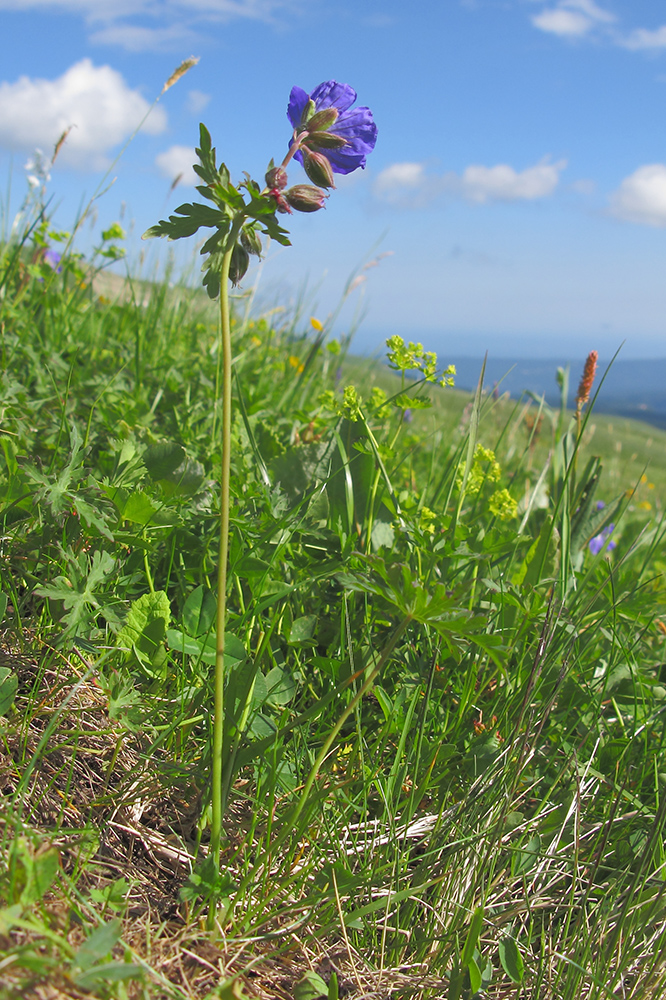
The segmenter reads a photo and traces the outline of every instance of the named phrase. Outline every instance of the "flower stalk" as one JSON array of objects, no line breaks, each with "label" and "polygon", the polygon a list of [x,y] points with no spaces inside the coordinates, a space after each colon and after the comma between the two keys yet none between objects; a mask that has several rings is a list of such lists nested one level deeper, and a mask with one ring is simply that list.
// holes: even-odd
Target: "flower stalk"
[{"label": "flower stalk", "polygon": [[[225,788],[232,778],[224,773],[225,701],[225,654],[226,602],[229,537],[232,398],[232,352],[229,281],[236,286],[245,276],[251,255],[262,256],[262,234],[286,246],[290,245],[287,231],[279,225],[276,213],[291,214],[293,210],[310,214],[325,206],[326,188],[333,187],[333,173],[348,173],[365,165],[365,157],[375,146],[377,131],[369,108],[351,108],[357,98],[353,88],[330,81],[320,85],[309,95],[297,87],[292,89],[287,113],[294,132],[280,167],[270,161],[262,187],[248,176],[235,186],[224,163],[218,164],[207,127],[200,125],[200,146],[196,151],[199,161],[192,166],[202,183],[196,189],[207,202],[180,205],[172,216],[147,230],[143,238],[166,236],[170,240],[191,236],[204,226],[214,230],[199,252],[205,257],[203,283],[210,298],[220,300],[220,349],[222,360],[221,406],[222,410],[218,576],[211,783],[210,796],[212,813],[210,855],[219,871]],[[319,186],[297,184],[289,189],[286,168],[294,157],[303,165],[306,156],[308,176]],[[191,65],[191,60],[183,64],[164,86],[169,86]],[[211,905],[208,916],[209,928],[215,925],[215,908]]]},{"label": "flower stalk", "polygon": [[229,526],[231,445],[232,383],[232,353],[228,288],[230,267],[233,247],[224,254],[220,276],[220,346],[222,354],[222,427],[220,485],[220,534],[218,560],[218,588],[216,622],[216,651],[214,693],[214,724],[213,729],[211,801],[212,809],[211,834],[211,853],[219,869],[223,806],[222,797],[223,744],[224,734],[224,692],[225,674],[224,667]]}]

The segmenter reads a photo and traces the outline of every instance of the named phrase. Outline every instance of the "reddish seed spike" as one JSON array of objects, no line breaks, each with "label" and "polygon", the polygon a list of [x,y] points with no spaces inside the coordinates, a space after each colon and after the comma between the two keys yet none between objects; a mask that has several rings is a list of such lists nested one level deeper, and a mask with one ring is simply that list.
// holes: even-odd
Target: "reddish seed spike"
[{"label": "reddish seed spike", "polygon": [[588,355],[585,364],[583,374],[580,381],[576,398],[576,406],[579,411],[589,400],[591,391],[595,377],[598,359],[598,351],[591,351]]}]

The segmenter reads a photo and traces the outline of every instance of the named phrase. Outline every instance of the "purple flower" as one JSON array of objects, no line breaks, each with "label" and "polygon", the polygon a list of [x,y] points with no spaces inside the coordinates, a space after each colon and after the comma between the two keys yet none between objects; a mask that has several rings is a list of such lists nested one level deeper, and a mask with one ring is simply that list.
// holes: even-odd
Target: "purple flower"
[{"label": "purple flower", "polygon": [[607,551],[611,551],[616,547],[617,543],[613,540],[608,540],[614,529],[614,524],[610,524],[608,527],[603,529],[601,533],[593,537],[587,545],[592,555],[598,555],[606,545]]},{"label": "purple flower", "polygon": [[591,539],[588,546],[591,553],[596,556],[600,553],[603,547],[605,540],[603,534],[599,534]]},{"label": "purple flower", "polygon": [[62,255],[58,252],[50,248],[45,250],[44,256],[44,260],[52,269],[58,273],[60,273],[62,269],[60,265]]},{"label": "purple flower", "polygon": [[[377,129],[370,109],[366,107],[350,108],[358,96],[351,86],[330,81],[319,84],[309,95],[299,87],[292,87],[287,113],[294,130],[305,124],[303,118],[310,101],[314,104],[315,113],[331,108],[337,111],[337,118],[324,130],[346,142],[341,148],[320,148],[316,150],[327,158],[334,173],[347,174],[366,165],[366,157],[374,148],[377,136]],[[299,149],[294,156],[302,164],[304,158]]]}]

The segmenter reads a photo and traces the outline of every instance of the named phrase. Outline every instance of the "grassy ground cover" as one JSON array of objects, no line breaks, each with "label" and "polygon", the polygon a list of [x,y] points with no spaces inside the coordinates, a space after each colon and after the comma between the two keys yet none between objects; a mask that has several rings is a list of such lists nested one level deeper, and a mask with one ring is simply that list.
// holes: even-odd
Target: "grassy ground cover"
[{"label": "grassy ground cover", "polygon": [[214,870],[207,857],[220,420],[218,330],[207,303],[186,289],[129,282],[117,299],[76,256],[48,262],[45,228],[23,245],[5,244],[0,262],[2,613],[0,668],[0,932],[2,996],[50,997],[543,998],[661,997],[666,984],[664,577],[662,506],[666,476],[666,434],[628,421],[587,414],[579,431],[568,413],[478,393],[472,398],[348,356],[346,346],[283,314],[254,317],[239,299],[233,330],[235,364],[222,869]]}]

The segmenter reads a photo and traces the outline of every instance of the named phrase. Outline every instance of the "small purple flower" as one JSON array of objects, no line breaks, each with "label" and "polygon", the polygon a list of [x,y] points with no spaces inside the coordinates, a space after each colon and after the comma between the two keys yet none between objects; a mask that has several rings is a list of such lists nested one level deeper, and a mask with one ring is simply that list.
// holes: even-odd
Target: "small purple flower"
[{"label": "small purple flower", "polygon": [[600,553],[603,547],[604,543],[604,539],[603,534],[599,534],[591,539],[588,546],[591,553],[596,556]]},{"label": "small purple flower", "polygon": [[[347,174],[366,165],[366,157],[374,148],[377,136],[377,130],[371,110],[366,107],[351,108],[357,97],[356,91],[350,86],[331,81],[319,84],[309,95],[297,85],[291,89],[287,115],[295,131],[303,124],[303,115],[312,100],[316,113],[331,108],[337,111],[337,119],[324,130],[346,143],[340,148],[318,149],[328,160],[334,173]],[[299,149],[294,156],[302,164],[304,158]]]},{"label": "small purple flower", "polygon": [[607,551],[611,551],[616,547],[617,543],[613,540],[609,538],[614,529],[614,524],[610,524],[608,527],[603,529],[601,533],[593,537],[588,544],[589,549],[592,555],[598,555],[605,546]]},{"label": "small purple flower", "polygon": [[60,273],[62,269],[60,265],[62,255],[56,251],[48,247],[44,253],[44,260],[56,273]]},{"label": "small purple flower", "polygon": [[596,510],[600,510],[604,509],[605,505],[604,501],[600,500],[596,502]]}]

